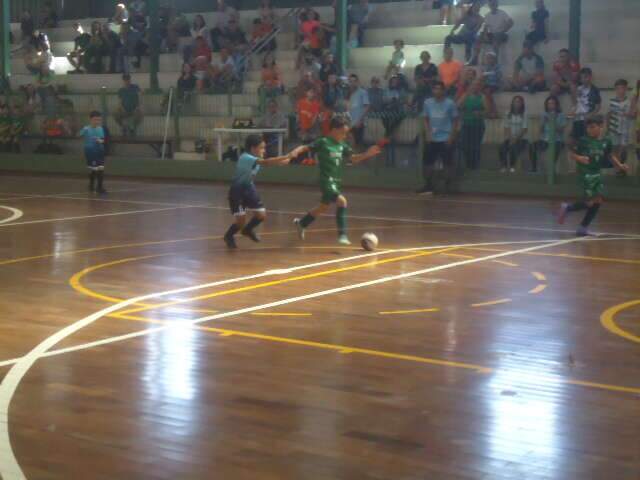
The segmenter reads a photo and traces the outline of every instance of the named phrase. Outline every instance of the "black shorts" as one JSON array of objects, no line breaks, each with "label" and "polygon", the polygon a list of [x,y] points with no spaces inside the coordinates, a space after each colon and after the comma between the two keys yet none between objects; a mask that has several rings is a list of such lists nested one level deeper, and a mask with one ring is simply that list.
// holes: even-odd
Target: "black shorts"
[{"label": "black shorts", "polygon": [[231,212],[234,216],[244,216],[248,210],[260,212],[264,212],[266,210],[254,184],[233,185],[230,189],[228,198]]},{"label": "black shorts", "polygon": [[438,159],[442,160],[444,166],[451,167],[453,162],[453,146],[447,142],[430,142],[425,145],[424,158],[424,164],[428,166],[434,165]]},{"label": "black shorts", "polygon": [[104,149],[94,149],[86,148],[85,151],[85,156],[88,168],[92,170],[100,170],[104,169],[104,165],[105,161],[104,156]]},{"label": "black shorts", "polygon": [[571,136],[573,139],[578,140],[583,137],[586,136],[586,124],[584,120],[576,120],[575,122],[574,120],[572,127]]}]

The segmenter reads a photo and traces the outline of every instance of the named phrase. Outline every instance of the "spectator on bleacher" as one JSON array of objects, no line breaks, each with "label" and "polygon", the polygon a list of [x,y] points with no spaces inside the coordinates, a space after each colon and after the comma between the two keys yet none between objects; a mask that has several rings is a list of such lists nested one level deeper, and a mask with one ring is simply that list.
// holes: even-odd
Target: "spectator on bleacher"
[{"label": "spectator on bleacher", "polygon": [[112,22],[117,25],[121,25],[129,21],[129,12],[126,7],[122,2],[116,5],[115,13],[111,19],[111,23]]},{"label": "spectator on bleacher", "polygon": [[259,104],[260,112],[264,112],[266,105],[268,99],[276,98],[284,93],[281,73],[273,56],[269,56],[264,59],[261,73],[262,83],[258,90],[260,100]]},{"label": "spectator on bleacher", "polygon": [[338,74],[338,65],[336,64],[334,55],[330,52],[326,52],[322,57],[322,61],[321,68],[318,75],[319,79],[322,83],[326,83],[328,81],[328,77],[333,74],[336,75]]},{"label": "spectator on bleacher", "polygon": [[456,86],[460,80],[464,65],[459,61],[458,61],[453,58],[454,53],[452,47],[446,47],[444,50],[444,58],[442,63],[438,67],[438,73],[440,80],[444,83],[447,96],[455,96]]},{"label": "spectator on bleacher", "polygon": [[196,85],[198,92],[202,92],[208,87],[209,81],[208,82],[209,69],[212,59],[212,52],[204,37],[196,37],[196,46],[193,52],[192,58],[193,58],[192,64],[196,81]]},{"label": "spectator on bleacher", "polygon": [[336,113],[345,113],[347,110],[347,101],[349,94],[348,89],[344,82],[338,78],[337,74],[330,74],[326,83],[323,88],[322,102],[324,109],[323,134],[325,134],[332,115]]},{"label": "spectator on bleacher", "polygon": [[21,39],[23,46],[27,43],[32,36],[35,29],[35,23],[34,19],[29,10],[24,10],[21,16],[20,23],[21,35]]},{"label": "spectator on bleacher", "polygon": [[209,75],[214,87],[223,91],[226,92],[232,87],[237,78],[236,64],[233,59],[229,50],[225,48],[220,50],[219,57],[212,62]]},{"label": "spectator on bleacher", "polygon": [[50,43],[48,37],[45,33],[37,29],[33,31],[32,35],[29,40],[29,46],[37,51],[41,51],[45,49],[45,48],[50,51]]},{"label": "spectator on bleacher", "polygon": [[[438,0],[440,7],[440,14],[439,25],[449,25],[452,21],[452,7],[455,0]],[[432,0],[432,7],[436,8],[436,0]]]},{"label": "spectator on bleacher", "polygon": [[421,113],[424,118],[425,132],[425,146],[423,156],[423,170],[424,186],[415,193],[426,195],[432,194],[434,190],[434,173],[435,165],[438,158],[442,161],[445,172],[446,189],[449,190],[455,174],[454,150],[456,138],[460,127],[459,114],[456,104],[451,98],[447,97],[445,85],[440,80],[433,83],[433,98],[426,99]]},{"label": "spectator on bleacher", "polygon": [[[267,110],[257,123],[260,128],[271,129],[288,129],[289,123],[287,116],[280,111],[279,105],[277,99],[271,99],[267,105]],[[265,133],[264,137],[267,149],[267,157],[273,157],[278,155],[278,133]]]},{"label": "spectator on bleacher", "polygon": [[231,19],[228,26],[220,40],[221,49],[227,49],[234,58],[237,67],[239,71],[243,68],[237,61],[244,56],[248,49],[248,42],[245,34],[240,28],[237,19]]},{"label": "spectator on bleacher", "polygon": [[210,34],[212,48],[214,52],[219,52],[223,46],[221,41],[226,34],[225,33],[232,21],[238,22],[239,16],[236,10],[226,4],[225,0],[217,0],[216,17],[216,23],[215,27],[211,29]]},{"label": "spectator on bleacher", "polygon": [[205,19],[202,15],[199,14],[194,17],[190,31],[190,34],[192,41],[190,45],[185,45],[183,51],[183,62],[188,63],[194,60],[194,51],[198,44],[198,38],[203,38],[207,42],[208,30]]},{"label": "spectator on bleacher", "polygon": [[101,35],[97,34],[91,35],[90,41],[84,52],[83,62],[87,73],[94,74],[98,74],[103,73],[103,58],[104,44]]},{"label": "spectator on bleacher", "polygon": [[586,126],[585,122],[587,118],[597,115],[601,109],[601,99],[600,90],[592,83],[593,79],[592,69],[586,67],[581,69],[579,77],[580,83],[573,98],[573,111],[574,121],[572,127],[570,142],[573,144],[586,135]]},{"label": "spectator on bleacher", "polygon": [[108,73],[113,74],[118,72],[121,73],[124,69],[122,63],[123,53],[122,55],[123,44],[121,41],[120,36],[111,29],[109,23],[103,23],[101,30],[101,36],[103,44],[103,56],[109,57],[109,66]]},{"label": "spectator on bleacher", "polygon": [[364,33],[368,25],[370,15],[373,11],[374,7],[369,4],[369,0],[358,0],[358,3],[350,6],[348,10],[348,27],[350,30],[352,25],[357,28],[357,42],[360,47],[363,43]]},{"label": "spectator on bleacher", "polygon": [[135,136],[137,129],[143,118],[141,103],[141,91],[138,85],[131,83],[131,76],[127,74],[122,75],[123,85],[118,92],[119,104],[114,115],[115,121],[122,129],[123,136]]},{"label": "spectator on bleacher", "polygon": [[512,100],[509,112],[504,120],[504,133],[505,139],[500,148],[501,172],[506,174],[506,172],[515,173],[515,167],[517,160],[521,153],[527,150],[529,143],[526,137],[528,130],[528,120],[526,114],[526,108],[524,98],[517,94]]},{"label": "spectator on bleacher", "polygon": [[432,87],[435,82],[438,81],[439,73],[438,68],[435,64],[431,63],[431,54],[427,51],[423,51],[420,55],[421,63],[416,66],[414,70],[414,75],[415,91],[413,105],[418,111],[421,111],[425,100],[432,96]]},{"label": "spectator on bleacher", "polygon": [[558,58],[553,66],[553,73],[551,91],[551,95],[555,96],[559,96],[564,93],[569,93],[574,97],[579,78],[580,66],[576,60],[572,59],[569,50],[564,48],[559,51]]},{"label": "spectator on bleacher", "polygon": [[136,14],[138,15],[145,16],[147,15],[146,8],[146,3],[142,0],[132,0],[129,4],[128,10],[132,15]]},{"label": "spectator on bleacher", "polygon": [[510,87],[512,91],[521,91],[533,93],[544,90],[546,86],[544,70],[544,62],[541,56],[534,51],[531,45],[525,42],[521,55],[516,59],[514,67],[514,73],[510,83]]},{"label": "spectator on bleacher", "polygon": [[367,91],[370,103],[370,112],[373,117],[381,117],[380,113],[381,114],[384,108],[384,88],[381,87],[381,83],[379,78],[375,76],[371,78],[371,85]]},{"label": "spectator on bleacher", "polygon": [[525,40],[534,46],[543,41],[546,43],[549,41],[548,36],[548,29],[549,13],[545,5],[544,0],[536,0],[536,9],[531,14],[532,24],[531,22],[530,32],[526,35]]},{"label": "spectator on bleacher", "polygon": [[486,99],[482,93],[483,87],[482,79],[477,78],[458,100],[457,104],[462,120],[460,140],[460,146],[464,156],[467,168],[473,170],[477,169],[480,163],[481,153],[481,147],[485,131],[485,123],[484,119],[487,109]]},{"label": "spectator on bleacher", "polygon": [[188,63],[184,63],[182,67],[181,74],[177,82],[176,97],[177,95],[177,104],[181,107],[190,104],[196,89],[196,77],[194,76],[192,66]]},{"label": "spectator on bleacher", "polygon": [[74,50],[68,53],[67,56],[68,61],[75,69],[67,73],[85,73],[82,69],[84,61],[84,54],[91,40],[91,35],[83,31],[82,27],[77,21],[74,25],[74,29],[78,34],[74,39]]},{"label": "spectator on bleacher", "polygon": [[550,96],[545,100],[544,107],[544,111],[540,127],[540,139],[532,145],[531,158],[531,172],[537,172],[538,168],[538,158],[540,153],[545,153],[555,138],[555,155],[553,161],[555,165],[564,146],[564,134],[567,123],[567,118],[562,112],[561,104],[556,96]]},{"label": "spectator on bleacher", "polygon": [[309,89],[306,92],[304,97],[297,102],[296,107],[298,131],[298,137],[304,142],[308,142],[317,137],[320,130],[320,121],[321,105],[316,96],[315,89]]},{"label": "spectator on bleacher", "polygon": [[33,84],[29,83],[20,87],[20,91],[24,97],[21,101],[25,112],[29,115],[34,115],[39,108],[40,107],[36,89]]},{"label": "spectator on bleacher", "polygon": [[[484,22],[484,18],[479,13],[480,7],[480,3],[474,3],[464,16],[456,22],[450,33],[445,39],[445,48],[449,47],[453,44],[465,44],[465,58],[467,62],[471,62],[473,49],[475,44],[480,30]],[[459,33],[455,32],[460,28]]]},{"label": "spectator on bleacher", "polygon": [[11,113],[12,114],[11,135],[11,150],[15,153],[21,153],[21,147],[20,142],[25,132],[27,131],[29,116],[20,103],[14,103]]},{"label": "spectator on bleacher", "polygon": [[295,102],[305,97],[308,90],[310,89],[314,90],[315,97],[319,97],[322,91],[322,86],[320,82],[314,78],[312,70],[304,70],[300,80],[297,85],[294,91],[295,93]]},{"label": "spectator on bleacher", "polygon": [[633,102],[628,96],[628,81],[624,79],[618,79],[614,85],[616,95],[609,100],[609,110],[607,113],[607,133],[612,142],[614,149],[614,154],[620,159],[621,163],[626,164],[627,160],[627,151],[630,144],[630,140],[632,121],[636,114]]},{"label": "spectator on bleacher", "polygon": [[39,17],[39,28],[57,28],[58,24],[58,15],[55,9],[50,1],[45,1],[40,12]]},{"label": "spectator on bleacher", "polygon": [[349,90],[348,109],[351,121],[351,132],[354,142],[354,147],[358,148],[364,145],[365,120],[369,110],[370,104],[366,89],[360,85],[359,77],[355,74],[349,75]]},{"label": "spectator on bleacher", "polygon": [[481,73],[484,84],[484,93],[487,100],[488,109],[487,118],[496,118],[497,114],[495,102],[494,98],[494,94],[501,90],[502,86],[502,71],[497,58],[497,54],[491,51],[485,53],[482,65],[481,66]]},{"label": "spectator on bleacher", "polygon": [[[409,97],[409,92],[401,82],[398,76],[394,76],[389,79],[388,88],[384,90],[383,102],[382,121],[385,131],[385,138],[391,139],[393,135],[406,116],[407,108]],[[387,166],[393,166],[388,163]]]},{"label": "spectator on bleacher", "polygon": [[[191,37],[191,29],[187,17],[182,13],[176,13],[174,9],[168,8],[169,14],[169,18],[167,32],[167,47],[171,53],[176,52],[179,46],[180,38]],[[208,39],[208,32],[204,34]]]},{"label": "spectator on bleacher", "polygon": [[458,82],[455,87],[455,100],[458,101],[462,96],[466,94],[478,77],[476,69],[469,66],[465,66],[461,74]]},{"label": "spectator on bleacher", "polygon": [[490,9],[489,13],[484,16],[484,27],[478,37],[474,50],[474,57],[471,64],[477,64],[483,43],[491,46],[494,52],[498,54],[500,46],[508,41],[508,33],[514,25],[512,18],[503,10],[498,8],[498,0],[489,0],[488,4]]},{"label": "spectator on bleacher", "polygon": [[266,19],[255,18],[253,24],[253,29],[251,35],[251,49],[259,48],[270,52],[276,49],[276,40],[273,35],[274,27],[268,18]]},{"label": "spectator on bleacher", "polygon": [[394,51],[392,52],[392,56],[387,66],[385,73],[384,78],[388,80],[391,76],[391,72],[394,68],[400,70],[404,68],[406,62],[403,50],[404,46],[404,41],[401,39],[396,39],[393,43]]},{"label": "spectator on bleacher", "polygon": [[11,112],[8,104],[3,101],[5,100],[0,100],[0,152],[12,152],[12,136],[11,132],[12,124],[12,112]]},{"label": "spectator on bleacher", "polygon": [[[136,17],[132,21],[128,22],[129,30],[127,38],[129,44],[126,50],[129,56],[135,56],[135,59],[132,63],[133,67],[137,69],[141,68],[141,62],[142,56],[148,54],[149,46],[146,40],[146,21],[144,18]],[[133,52],[131,52],[131,48],[133,48]]]},{"label": "spectator on bleacher", "polygon": [[[311,56],[318,59],[322,56],[323,40],[321,33],[323,27],[315,15],[315,13],[310,14],[303,12],[300,16],[300,30],[303,40],[300,46],[296,62],[296,67],[300,68],[305,58]],[[313,14],[313,17],[308,16]]]},{"label": "spectator on bleacher", "polygon": [[270,0],[260,0],[259,14],[262,21],[266,21],[271,24],[275,24],[277,18],[275,10],[272,5]]}]

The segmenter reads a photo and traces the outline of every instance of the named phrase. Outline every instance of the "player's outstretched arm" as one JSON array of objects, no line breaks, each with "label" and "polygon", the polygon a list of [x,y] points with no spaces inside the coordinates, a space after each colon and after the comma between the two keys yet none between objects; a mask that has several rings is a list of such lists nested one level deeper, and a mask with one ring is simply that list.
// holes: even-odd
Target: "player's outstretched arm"
[{"label": "player's outstretched arm", "polygon": [[587,165],[591,162],[588,156],[579,155],[579,154],[571,150],[570,155],[571,159],[576,162],[579,163]]},{"label": "player's outstretched arm", "polygon": [[294,149],[290,152],[287,155],[258,160],[258,164],[265,166],[284,165],[289,164],[291,160],[299,155],[308,151],[310,147],[303,145]]},{"label": "player's outstretched arm", "polygon": [[630,169],[629,165],[625,164],[622,163],[616,155],[612,154],[610,156],[611,161],[615,167],[616,169],[629,173]]},{"label": "player's outstretched arm", "polygon": [[356,154],[352,155],[351,160],[353,164],[355,164],[366,161],[378,155],[382,152],[382,148],[377,145],[373,145],[365,152],[360,154]]}]

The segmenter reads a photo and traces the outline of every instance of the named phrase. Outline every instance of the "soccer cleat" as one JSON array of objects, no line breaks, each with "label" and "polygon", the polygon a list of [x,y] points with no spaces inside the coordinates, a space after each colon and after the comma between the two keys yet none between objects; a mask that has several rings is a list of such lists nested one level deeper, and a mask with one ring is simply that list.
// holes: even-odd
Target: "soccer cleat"
[{"label": "soccer cleat", "polygon": [[433,195],[433,189],[432,189],[427,186],[425,186],[418,190],[416,190],[416,194],[419,195]]},{"label": "soccer cleat", "polygon": [[351,243],[346,234],[340,234],[338,237],[338,244],[346,246],[351,245]]},{"label": "soccer cleat", "polygon": [[588,231],[587,227],[581,226],[577,229],[576,234],[577,237],[582,237],[593,236],[593,234]]},{"label": "soccer cleat", "polygon": [[254,230],[242,230],[242,235],[248,238],[257,243],[260,243],[261,239],[255,232]]},{"label": "soccer cleat", "polygon": [[224,241],[226,245],[229,249],[236,249],[237,245],[233,236],[234,235],[225,234],[224,239]]},{"label": "soccer cleat", "polygon": [[558,212],[557,217],[557,221],[560,225],[564,224],[568,211],[568,207],[569,207],[568,203],[562,203]]},{"label": "soccer cleat", "polygon": [[299,239],[304,241],[305,237],[305,229],[301,224],[301,219],[297,218],[295,218],[293,222],[297,230]]}]

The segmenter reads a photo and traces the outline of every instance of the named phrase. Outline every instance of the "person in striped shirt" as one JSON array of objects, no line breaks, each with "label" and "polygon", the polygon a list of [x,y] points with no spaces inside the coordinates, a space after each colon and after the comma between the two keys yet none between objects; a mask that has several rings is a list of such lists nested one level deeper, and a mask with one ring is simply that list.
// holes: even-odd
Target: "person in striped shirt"
[{"label": "person in striped shirt", "polygon": [[615,82],[615,96],[610,99],[609,106],[609,110],[607,114],[607,133],[612,142],[614,150],[614,154],[620,159],[623,164],[627,161],[627,150],[630,143],[630,135],[632,120],[635,115],[632,106],[632,102],[628,95],[628,82],[624,79],[620,79]]}]

